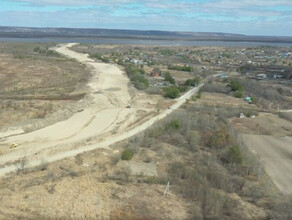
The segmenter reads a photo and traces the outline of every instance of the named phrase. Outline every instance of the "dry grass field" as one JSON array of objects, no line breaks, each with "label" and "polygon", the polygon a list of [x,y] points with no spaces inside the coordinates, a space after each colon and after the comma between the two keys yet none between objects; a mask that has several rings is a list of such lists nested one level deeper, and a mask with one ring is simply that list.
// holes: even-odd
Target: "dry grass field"
[{"label": "dry grass field", "polygon": [[[239,148],[242,161],[230,162],[230,147],[236,144],[236,135],[229,139],[224,132],[228,127],[215,111],[194,102],[190,101],[186,106],[145,132],[119,144],[115,144],[106,149],[101,149],[77,155],[78,156],[47,164],[31,169],[27,169],[25,160],[20,162],[17,172],[1,179],[0,186],[1,205],[0,210],[0,219],[110,219],[114,220],[131,219],[219,219],[225,219],[229,220],[238,219],[246,220],[261,219],[290,219],[291,198],[282,196],[265,172],[258,160],[243,147]],[[125,148],[133,153],[133,158],[129,160],[120,160]],[[170,181],[170,190],[167,196],[164,196],[165,185]],[[218,131],[222,131],[223,140],[216,140]],[[218,144],[222,141],[223,145],[213,145],[213,141]]]},{"label": "dry grass field", "polygon": [[[193,220],[264,220],[269,219],[290,220],[292,216],[292,198],[288,184],[291,179],[289,175],[290,153],[286,145],[292,140],[281,136],[291,136],[291,122],[287,113],[283,114],[261,113],[263,106],[244,102],[242,98],[235,98],[224,82],[209,83],[208,92],[203,92],[190,98],[177,110],[162,120],[158,120],[148,129],[133,136],[129,136],[129,128],[139,128],[138,125],[161,112],[171,110],[168,106],[181,100],[166,101],[162,96],[156,95],[151,96],[132,87],[129,79],[114,63],[106,64],[70,50],[70,45],[59,45],[56,50],[94,68],[90,70],[83,65],[48,50],[53,44],[1,44],[0,75],[4,79],[0,81],[1,126],[15,124],[20,120],[26,121],[35,118],[47,118],[53,112],[82,105],[79,99],[88,91],[86,98],[81,101],[88,104],[70,118],[40,130],[10,137],[0,143],[3,150],[1,160],[16,166],[16,172],[10,173],[0,179],[0,220],[25,219],[63,219],[150,220],[154,219]],[[83,52],[90,52],[116,50],[123,52],[124,48],[117,46],[79,46],[74,49]],[[46,164],[46,159],[53,155],[61,155],[69,149],[77,150],[80,154]],[[29,168],[29,163],[36,158],[43,158],[42,165]],[[131,138],[118,142],[112,142],[119,133],[126,134]],[[115,144],[92,148],[102,139]],[[189,74],[172,71],[173,75],[185,80]],[[8,146],[12,143],[23,143],[17,148],[11,150]],[[276,160],[283,168],[281,172],[277,172]],[[240,113],[256,117],[239,118]],[[282,151],[273,151],[278,142]],[[84,146],[94,150],[83,152]],[[169,183],[169,191],[165,194],[166,184]],[[5,170],[7,164],[3,163],[1,169]],[[88,82],[90,71],[94,73]],[[242,137],[246,139],[250,137],[249,142],[244,141]],[[218,53],[220,48],[213,52]]]},{"label": "dry grass field", "polygon": [[15,123],[19,123],[24,122],[30,119],[44,118],[49,115],[72,104],[80,99],[84,96],[86,89],[85,85],[91,72],[84,66],[76,61],[65,58],[52,51],[47,49],[55,44],[47,44],[30,43],[1,43],[0,46],[0,114],[0,127],[11,126]]}]

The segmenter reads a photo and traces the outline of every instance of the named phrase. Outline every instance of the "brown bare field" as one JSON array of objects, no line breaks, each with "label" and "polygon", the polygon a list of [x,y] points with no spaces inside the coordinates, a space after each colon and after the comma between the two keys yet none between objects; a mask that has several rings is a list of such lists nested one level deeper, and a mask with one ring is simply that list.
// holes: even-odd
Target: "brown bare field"
[{"label": "brown bare field", "polygon": [[264,135],[243,135],[243,140],[250,149],[252,151],[256,154],[262,159],[265,166],[266,171],[273,180],[278,188],[285,194],[292,194],[292,184],[291,186],[292,178],[292,147],[291,149],[292,143],[292,137],[277,137],[269,135],[270,136]]},{"label": "brown bare field", "polygon": [[292,136],[292,123],[289,121],[279,117],[279,116],[274,114],[268,113],[260,113],[257,117],[253,118],[245,118],[241,119],[237,118],[231,120],[237,130],[242,133],[249,134],[268,135],[284,137],[285,136]]},{"label": "brown bare field", "polygon": [[[0,127],[11,126],[15,123],[20,124],[33,119],[43,118],[59,110],[64,109],[84,97],[86,90],[85,86],[90,72],[85,66],[73,60],[68,59],[50,51],[46,48],[54,44],[20,43],[1,43],[0,46],[0,110]],[[35,51],[35,48],[42,48],[45,52],[42,53]]]}]

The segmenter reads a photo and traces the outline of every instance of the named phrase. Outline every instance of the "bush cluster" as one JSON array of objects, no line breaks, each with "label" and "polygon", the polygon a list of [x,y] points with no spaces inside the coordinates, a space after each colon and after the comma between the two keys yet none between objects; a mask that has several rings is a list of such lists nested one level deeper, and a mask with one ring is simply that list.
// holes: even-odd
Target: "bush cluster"
[{"label": "bush cluster", "polygon": [[242,158],[242,154],[239,147],[236,145],[234,146],[232,146],[229,150],[227,154],[227,159],[228,163],[232,163],[241,164],[243,159]]},{"label": "bush cluster", "polygon": [[143,69],[132,66],[134,65],[130,65],[126,67],[126,71],[130,79],[133,83],[136,88],[141,90],[146,89],[149,87],[149,83],[147,79],[144,77],[145,71]]},{"label": "bush cluster", "polygon": [[33,51],[39,53],[39,54],[43,54],[47,56],[58,56],[60,55],[56,52],[52,50],[46,49],[48,48],[35,47]]},{"label": "bush cluster", "polygon": [[242,85],[238,82],[234,80],[231,80],[230,84],[231,90],[232,91],[243,91],[243,89]]},{"label": "bush cluster", "polygon": [[165,75],[165,80],[174,85],[175,85],[176,81],[175,80],[171,75],[171,74],[167,72]]},{"label": "bush cluster", "polygon": [[192,72],[193,70],[193,68],[189,66],[184,65],[184,66],[175,65],[171,65],[167,67],[169,68],[167,69],[172,70],[183,71],[188,72]]},{"label": "bush cluster", "polygon": [[197,76],[196,78],[192,79],[189,79],[185,81],[184,85],[187,86],[197,86],[199,84],[200,80]]},{"label": "bush cluster", "polygon": [[103,56],[99,54],[91,54],[90,56],[91,58],[95,58],[101,60],[102,62],[109,63],[110,62],[109,58]]},{"label": "bush cluster", "polygon": [[178,119],[175,119],[173,120],[167,124],[165,129],[168,130],[178,130],[180,127],[180,123]]},{"label": "bush cluster", "polygon": [[243,96],[243,88],[241,84],[237,81],[233,80],[232,79],[230,83],[231,91],[235,91],[234,97],[235,96],[237,98],[242,98]]},{"label": "bush cluster", "polygon": [[121,159],[124,160],[131,160],[133,156],[133,152],[131,150],[127,149],[126,149],[122,152],[121,157]]},{"label": "bush cluster", "polygon": [[210,136],[207,145],[208,147],[216,149],[221,149],[227,146],[229,142],[230,141],[228,132],[226,130],[222,129],[221,129],[217,131]]},{"label": "bush cluster", "polygon": [[164,96],[168,98],[174,99],[180,96],[180,90],[179,88],[175,86],[172,86],[167,88],[163,91],[165,92]]}]

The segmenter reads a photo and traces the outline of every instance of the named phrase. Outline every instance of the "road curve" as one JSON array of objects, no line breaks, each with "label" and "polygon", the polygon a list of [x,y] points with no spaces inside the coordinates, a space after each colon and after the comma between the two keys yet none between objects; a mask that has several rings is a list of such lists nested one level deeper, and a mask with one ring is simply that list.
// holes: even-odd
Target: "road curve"
[{"label": "road curve", "polygon": [[[46,158],[48,155],[48,151],[62,152],[66,148],[74,146],[80,146],[82,142],[91,138],[105,137],[111,135],[112,132],[118,132],[123,131],[122,126],[127,127],[128,123],[133,123],[135,119],[137,108],[126,108],[129,102],[132,98],[128,90],[129,79],[117,66],[103,63],[96,62],[88,57],[88,55],[76,53],[68,48],[74,44],[64,44],[55,48],[56,51],[70,58],[75,59],[83,64],[87,65],[92,71],[92,76],[89,80],[87,85],[89,89],[85,99],[81,100],[78,104],[83,110],[76,113],[68,119],[64,120],[32,132],[14,135],[1,139],[0,145],[0,149],[3,153],[0,157],[0,165],[4,165],[16,161],[21,158],[26,157],[32,159]],[[17,148],[13,149],[8,148],[14,143],[20,144]]]},{"label": "road curve", "polygon": [[[170,108],[151,118],[145,122],[132,129],[119,134],[113,136],[107,139],[92,145],[81,146],[73,150],[61,151],[53,155],[49,155],[44,158],[46,159],[32,159],[27,161],[26,168],[30,168],[41,165],[45,163],[49,163],[60,160],[66,158],[75,156],[78,154],[96,149],[101,148],[107,148],[111,145],[120,142],[129,138],[149,128],[155,123],[160,120],[164,118],[180,107],[183,103],[193,95],[198,92],[199,88],[204,85],[202,83],[201,85],[192,89],[182,96],[178,98],[174,104]],[[13,164],[2,168],[0,168],[0,176],[3,176],[18,169],[17,165]],[[88,57],[84,57],[83,60],[79,60],[80,62],[84,61],[88,61]],[[77,53],[72,51],[75,55]],[[81,53],[80,56],[84,56]]]}]

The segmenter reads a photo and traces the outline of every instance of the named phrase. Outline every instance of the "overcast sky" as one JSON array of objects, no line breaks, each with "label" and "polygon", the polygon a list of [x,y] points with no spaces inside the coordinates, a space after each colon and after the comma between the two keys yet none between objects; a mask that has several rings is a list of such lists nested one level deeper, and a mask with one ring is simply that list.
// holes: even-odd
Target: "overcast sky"
[{"label": "overcast sky", "polygon": [[120,29],[156,30],[179,31],[210,32],[219,32],[236,33],[254,35],[269,35],[292,36],[292,0],[142,0],[117,0],[113,1],[107,0],[0,0],[0,26],[53,27],[97,28]]}]

